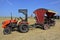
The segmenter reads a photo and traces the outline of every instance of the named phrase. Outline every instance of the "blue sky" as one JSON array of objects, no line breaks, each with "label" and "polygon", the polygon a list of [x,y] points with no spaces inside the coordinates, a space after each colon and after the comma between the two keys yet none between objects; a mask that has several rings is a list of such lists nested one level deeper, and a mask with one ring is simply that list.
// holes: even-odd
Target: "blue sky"
[{"label": "blue sky", "polygon": [[58,16],[59,14],[60,16],[60,0],[0,0],[0,16],[10,16],[11,11],[13,15],[13,16],[17,16],[18,17],[23,15],[18,13],[18,9],[27,9],[28,11],[28,15],[29,17],[32,13],[33,15],[33,11],[39,8],[44,8],[56,11]]}]

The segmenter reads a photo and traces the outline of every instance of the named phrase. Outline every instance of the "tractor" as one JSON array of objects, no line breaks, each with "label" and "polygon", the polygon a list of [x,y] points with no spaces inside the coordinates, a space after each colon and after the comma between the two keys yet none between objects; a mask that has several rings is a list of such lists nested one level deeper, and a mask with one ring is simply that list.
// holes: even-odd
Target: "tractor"
[{"label": "tractor", "polygon": [[54,15],[57,14],[44,8],[40,8],[36,10],[33,12],[35,14],[35,18],[36,22],[33,26],[35,27],[39,27],[45,30],[50,28],[50,26],[54,26],[55,24],[55,22]]},{"label": "tractor", "polygon": [[[11,16],[11,20],[5,20],[4,22],[2,22],[2,26],[4,28],[3,33],[4,35],[11,34],[11,33],[16,27],[17,31],[22,32],[22,33],[25,33],[29,31],[29,24],[28,24],[28,20],[27,20],[27,9],[20,9],[18,10],[19,13],[23,13],[25,15],[25,19],[23,19],[22,17],[19,17],[22,20],[18,22],[18,20],[15,19],[12,19],[12,16]],[[11,14],[12,15],[12,14]]]}]

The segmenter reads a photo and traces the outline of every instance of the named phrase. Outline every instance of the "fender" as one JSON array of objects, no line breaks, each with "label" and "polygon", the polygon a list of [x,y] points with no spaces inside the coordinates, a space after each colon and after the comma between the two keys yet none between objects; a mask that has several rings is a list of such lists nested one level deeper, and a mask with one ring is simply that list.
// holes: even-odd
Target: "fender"
[{"label": "fender", "polygon": [[5,20],[2,24],[2,28],[6,28],[8,24],[10,24],[12,21],[14,23],[18,21],[14,20]]},{"label": "fender", "polygon": [[24,21],[20,21],[18,24],[18,25],[25,24],[30,24],[28,22]]}]

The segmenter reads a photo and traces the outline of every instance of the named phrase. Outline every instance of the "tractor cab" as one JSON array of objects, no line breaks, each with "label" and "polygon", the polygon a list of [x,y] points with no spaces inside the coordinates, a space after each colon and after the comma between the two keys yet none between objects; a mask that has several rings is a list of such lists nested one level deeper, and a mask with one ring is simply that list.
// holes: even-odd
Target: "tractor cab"
[{"label": "tractor cab", "polygon": [[[25,19],[24,19],[27,23],[27,9],[19,9],[18,12],[24,14],[25,15]],[[23,20],[23,18],[21,17],[19,18]]]},{"label": "tractor cab", "polygon": [[27,13],[27,9],[19,9],[18,12],[23,14],[25,16],[24,19],[22,17],[18,17],[21,19],[20,24],[25,24],[23,23],[28,24],[28,20]]}]

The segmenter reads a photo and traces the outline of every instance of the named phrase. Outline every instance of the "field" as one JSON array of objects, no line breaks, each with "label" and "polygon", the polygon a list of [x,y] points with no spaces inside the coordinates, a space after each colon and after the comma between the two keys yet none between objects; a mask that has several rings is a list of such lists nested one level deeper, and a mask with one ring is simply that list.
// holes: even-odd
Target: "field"
[{"label": "field", "polygon": [[[7,19],[10,19],[8,18],[0,18],[0,40],[60,40],[60,20],[56,20],[56,25],[47,30],[43,30],[39,28],[32,28],[28,31],[30,32],[24,33],[22,33],[15,31],[8,35],[3,35],[3,28],[1,26],[3,25],[1,24],[2,22],[3,21]],[[30,24],[32,24],[36,21],[32,18],[30,18],[29,21]]]}]

